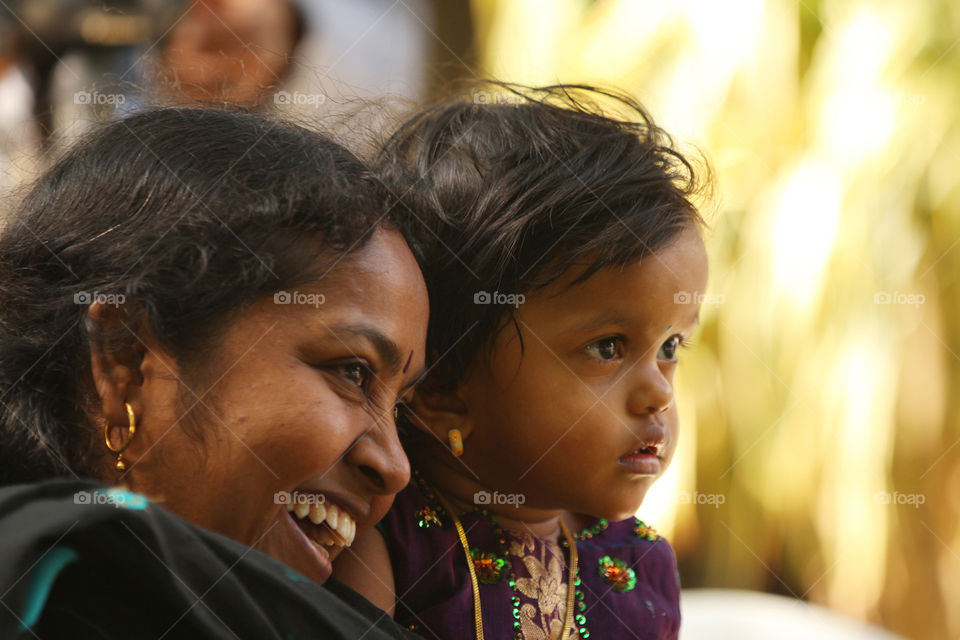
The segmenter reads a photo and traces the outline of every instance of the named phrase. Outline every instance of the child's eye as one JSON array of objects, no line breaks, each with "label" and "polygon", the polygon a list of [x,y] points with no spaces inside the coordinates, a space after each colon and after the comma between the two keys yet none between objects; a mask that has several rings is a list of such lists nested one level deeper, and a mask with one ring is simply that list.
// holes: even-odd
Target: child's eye
[{"label": "child's eye", "polygon": [[677,358],[677,352],[679,348],[688,346],[688,344],[680,335],[675,335],[668,339],[661,347],[658,353],[658,359],[670,361],[675,361]]},{"label": "child's eye", "polygon": [[590,355],[599,360],[607,361],[615,359],[621,356],[620,349],[620,339],[611,337],[600,340],[586,347],[586,350]]}]

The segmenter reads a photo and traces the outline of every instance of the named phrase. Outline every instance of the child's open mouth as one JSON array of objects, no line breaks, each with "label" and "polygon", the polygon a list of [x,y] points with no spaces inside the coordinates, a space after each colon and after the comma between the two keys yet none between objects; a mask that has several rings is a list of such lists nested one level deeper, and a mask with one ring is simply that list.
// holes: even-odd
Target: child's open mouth
[{"label": "child's open mouth", "polygon": [[622,456],[618,460],[619,464],[623,465],[629,472],[641,475],[659,475],[662,467],[662,463],[659,455],[660,447],[657,445],[649,445],[636,449]]}]

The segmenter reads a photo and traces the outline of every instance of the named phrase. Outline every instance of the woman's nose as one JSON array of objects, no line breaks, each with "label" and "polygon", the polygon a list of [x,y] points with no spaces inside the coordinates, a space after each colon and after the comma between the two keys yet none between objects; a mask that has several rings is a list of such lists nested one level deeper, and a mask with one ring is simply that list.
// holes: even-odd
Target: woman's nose
[{"label": "woman's nose", "polygon": [[365,475],[375,493],[387,495],[396,494],[408,484],[410,477],[410,464],[401,444],[391,416],[388,424],[379,423],[364,435],[350,451],[347,456],[347,462],[356,467]]}]

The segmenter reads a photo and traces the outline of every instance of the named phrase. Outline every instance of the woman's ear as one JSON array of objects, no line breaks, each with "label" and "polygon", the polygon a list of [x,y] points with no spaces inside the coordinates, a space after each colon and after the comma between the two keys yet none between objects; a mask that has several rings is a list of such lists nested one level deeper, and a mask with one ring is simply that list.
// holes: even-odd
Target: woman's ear
[{"label": "woman's ear", "polygon": [[136,405],[138,390],[143,381],[140,367],[146,347],[136,334],[132,321],[121,305],[111,305],[96,300],[87,309],[87,332],[90,340],[91,368],[95,392],[99,398],[99,407],[102,417],[111,425],[118,442],[122,442],[128,421],[125,403],[130,402],[137,414],[141,413]]},{"label": "woman's ear", "polygon": [[429,390],[423,387],[417,387],[410,401],[406,403],[407,407],[406,413],[410,422],[422,431],[432,434],[440,441],[444,443],[448,443],[448,434],[451,429],[459,429],[465,441],[473,430],[466,404],[459,396],[456,391],[448,392],[441,392]]},{"label": "woman's ear", "polygon": [[[150,431],[156,431],[158,411],[169,409],[171,395],[178,382],[176,362],[159,344],[148,321],[143,317],[141,308],[128,304],[106,304],[96,300],[88,308],[86,321],[90,347],[91,371],[95,391],[99,400],[100,419],[110,425],[109,432],[110,440],[114,448],[124,447],[123,459],[132,467],[160,436]],[[127,404],[132,408],[137,429],[131,434]],[[112,457],[116,454],[104,452]]]}]

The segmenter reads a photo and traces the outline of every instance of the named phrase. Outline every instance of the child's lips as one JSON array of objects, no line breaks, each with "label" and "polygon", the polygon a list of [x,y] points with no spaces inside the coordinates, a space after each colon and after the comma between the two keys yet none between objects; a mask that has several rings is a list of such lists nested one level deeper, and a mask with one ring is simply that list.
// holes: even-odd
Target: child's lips
[{"label": "child's lips", "polygon": [[659,475],[662,468],[662,462],[659,455],[660,451],[660,445],[647,445],[625,454],[618,459],[618,463],[625,467],[629,472],[641,475]]}]

